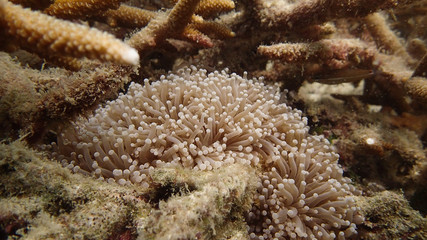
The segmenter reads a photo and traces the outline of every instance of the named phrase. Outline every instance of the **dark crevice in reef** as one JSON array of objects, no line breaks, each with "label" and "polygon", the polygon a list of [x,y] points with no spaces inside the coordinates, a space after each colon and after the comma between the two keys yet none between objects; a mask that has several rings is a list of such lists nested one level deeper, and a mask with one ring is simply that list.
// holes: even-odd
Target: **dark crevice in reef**
[{"label": "dark crevice in reef", "polygon": [[[12,239],[16,239],[22,237],[21,235],[16,232],[20,229],[25,228],[28,224],[28,222],[14,214],[7,214],[5,215],[0,215],[0,240]],[[24,232],[28,231],[26,230],[26,228]]]},{"label": "dark crevice in reef", "polygon": [[154,205],[154,207],[158,209],[159,207],[159,203],[162,201],[167,201],[170,197],[177,196],[184,196],[196,190],[196,187],[190,184],[186,183],[167,183],[165,184],[155,188],[152,192],[147,195],[148,202]]}]

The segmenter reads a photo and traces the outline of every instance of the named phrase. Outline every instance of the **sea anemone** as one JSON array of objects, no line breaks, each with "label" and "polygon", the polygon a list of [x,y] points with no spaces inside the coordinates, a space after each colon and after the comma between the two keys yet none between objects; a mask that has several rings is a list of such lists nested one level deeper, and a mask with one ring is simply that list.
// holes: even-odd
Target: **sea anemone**
[{"label": "sea anemone", "polygon": [[145,79],[144,86],[132,82],[126,94],[122,94],[115,100],[107,103],[88,116],[81,116],[68,127],[59,131],[55,156],[69,169],[120,184],[140,184],[144,187],[150,187],[150,170],[159,167],[180,167],[203,171],[220,168],[235,163],[250,165],[260,172],[259,186],[252,210],[247,217],[251,239],[278,239],[291,238],[330,239],[348,236],[356,232],[354,223],[362,219],[354,206],[353,189],[348,178],[343,177],[343,171],[337,163],[338,155],[334,153],[328,141],[323,136],[309,136],[307,120],[299,110],[293,109],[280,101],[278,86],[266,85],[259,79],[249,79],[225,71],[211,73],[191,67],[167,75],[152,83]]}]

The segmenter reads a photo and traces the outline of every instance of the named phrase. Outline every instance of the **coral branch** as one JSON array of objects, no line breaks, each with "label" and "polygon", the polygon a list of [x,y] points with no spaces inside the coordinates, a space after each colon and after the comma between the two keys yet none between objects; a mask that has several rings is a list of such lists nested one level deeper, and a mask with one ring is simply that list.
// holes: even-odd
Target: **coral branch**
[{"label": "coral branch", "polygon": [[200,0],[180,0],[174,7],[169,14],[167,20],[168,27],[172,30],[176,32],[180,32],[184,30],[185,26],[190,22],[198,4],[199,4]]},{"label": "coral branch", "polygon": [[391,53],[401,57],[406,61],[413,64],[414,60],[409,55],[406,50],[401,41],[396,35],[389,27],[383,15],[379,13],[374,13],[364,18],[366,23],[366,24],[371,34],[374,38],[376,42],[379,47],[383,47]]},{"label": "coral branch", "polygon": [[[196,9],[195,13],[200,16],[208,18],[214,16],[219,13],[222,12],[227,12],[232,10],[236,7],[235,6],[234,2],[231,0],[201,0]],[[173,2],[178,2],[178,0],[173,0]]]},{"label": "coral branch", "polygon": [[13,38],[24,49],[44,55],[57,55],[73,57],[85,57],[124,64],[130,64],[137,65],[139,62],[139,55],[135,50],[113,36],[85,26],[60,20],[41,13],[32,11],[13,4],[4,0],[1,0],[0,11],[4,12],[0,17],[0,23],[5,26],[6,34]]},{"label": "coral branch", "polygon": [[46,14],[66,19],[70,19],[82,17],[86,17],[96,15],[103,11],[110,9],[117,9],[123,0],[107,0],[109,1],[101,0],[55,0],[49,7],[44,10]]},{"label": "coral branch", "polygon": [[155,12],[130,6],[124,5],[122,4],[118,9],[114,10],[110,10],[106,11],[103,15],[107,20],[108,24],[113,27],[119,26],[132,27],[143,27],[148,24],[150,20],[154,18],[156,14]]},{"label": "coral branch", "polygon": [[298,63],[311,62],[321,62],[334,69],[341,69],[350,65],[355,65],[367,61],[372,61],[374,54],[374,52],[368,48],[366,44],[358,40],[352,39],[327,39],[311,43],[295,43],[277,44],[269,46],[260,46],[258,49],[258,53],[272,58],[280,59],[286,62]]},{"label": "coral branch", "polygon": [[235,36],[235,34],[232,30],[225,26],[216,22],[203,20],[203,18],[196,16],[198,17],[193,17],[193,22],[192,20],[191,26],[200,31],[206,34],[210,34],[220,39],[224,39],[231,38]]},{"label": "coral branch", "polygon": [[405,88],[410,96],[424,104],[427,103],[427,79],[423,77],[413,77],[405,82]]},{"label": "coral branch", "polygon": [[417,65],[416,69],[415,70],[412,75],[412,77],[418,77],[416,76],[423,77],[427,77],[427,54],[423,56],[423,57]]},{"label": "coral branch", "polygon": [[182,33],[187,25],[189,24],[200,0],[180,0],[169,13],[166,17],[165,14],[159,14],[143,29],[134,35],[129,39],[128,44],[134,47],[140,51],[143,51],[147,49],[155,46],[162,42],[168,37],[175,36]]},{"label": "coral branch", "polygon": [[296,1],[282,0],[277,1],[275,0],[255,0],[260,19],[263,24],[270,27],[284,29],[289,29],[295,27],[303,27],[309,25],[323,23],[330,20],[347,17],[361,17],[381,9],[386,9],[397,6],[398,4],[404,4],[412,2],[414,0],[405,0],[397,2],[396,0],[378,0],[374,1],[370,0],[318,0],[300,0]]},{"label": "coral branch", "polygon": [[220,12],[227,12],[232,10],[236,7],[235,6],[234,2],[231,0],[201,0],[199,5],[196,10],[196,14],[200,15],[204,17],[211,17]]},{"label": "coral branch", "polygon": [[210,38],[203,34],[203,33],[196,29],[191,27],[188,27],[184,29],[183,33],[182,33],[184,38],[205,47],[212,47],[213,45],[213,43]]}]

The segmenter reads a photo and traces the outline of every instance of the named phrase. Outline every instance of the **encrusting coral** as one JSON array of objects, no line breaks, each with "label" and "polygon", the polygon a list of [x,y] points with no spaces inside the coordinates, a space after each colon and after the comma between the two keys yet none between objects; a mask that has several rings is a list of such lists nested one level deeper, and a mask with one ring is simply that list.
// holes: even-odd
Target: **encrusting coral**
[{"label": "encrusting coral", "polygon": [[151,186],[150,173],[156,168],[162,167],[185,168],[202,171],[222,168],[234,163],[243,164],[262,169],[256,203],[248,216],[249,223],[253,225],[250,230],[252,239],[265,239],[286,237],[311,239],[318,238],[331,239],[348,237],[355,233],[357,224],[363,220],[352,200],[355,190],[348,179],[342,176],[343,171],[337,163],[338,157],[332,150],[327,140],[320,136],[308,135],[307,119],[300,116],[301,112],[278,102],[280,97],[276,88],[264,85],[256,79],[249,79],[223,71],[210,73],[200,69],[181,69],[177,74],[170,74],[151,84],[146,80],[145,85],[131,84],[127,94],[120,95],[118,99],[95,111],[93,115],[80,117],[68,128],[58,131],[58,142],[53,144],[55,155],[64,166],[76,172],[93,175],[99,178],[124,185],[134,183],[147,188]]}]

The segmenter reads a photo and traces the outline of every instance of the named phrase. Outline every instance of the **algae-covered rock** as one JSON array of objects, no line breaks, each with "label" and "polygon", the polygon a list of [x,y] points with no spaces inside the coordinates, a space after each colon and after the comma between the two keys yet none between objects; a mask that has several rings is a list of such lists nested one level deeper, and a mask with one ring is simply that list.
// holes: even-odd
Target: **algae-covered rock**
[{"label": "algae-covered rock", "polygon": [[362,239],[368,239],[372,240],[381,239],[427,239],[427,219],[411,208],[408,202],[401,193],[389,191],[383,191],[369,197],[360,197],[357,203],[361,208],[365,215],[365,223],[359,228],[359,237]]},{"label": "algae-covered rock", "polygon": [[161,195],[165,197],[165,192],[173,192],[168,190],[181,185],[182,190],[178,190],[173,196],[166,200],[161,200],[158,205],[158,209],[154,210],[147,219],[145,219],[139,224],[140,234],[139,239],[240,239],[248,239],[248,234],[244,217],[244,213],[250,210],[256,185],[258,179],[252,167],[236,164],[228,167],[206,172],[183,169],[177,171],[176,169],[165,169],[155,170],[152,176],[155,182],[160,183]]},{"label": "algae-covered rock", "polygon": [[156,185],[148,190],[136,185],[121,186],[117,184],[98,180],[91,177],[72,173],[59,164],[28,148],[21,142],[14,142],[8,145],[0,143],[0,231],[11,239],[171,239],[195,238],[212,239],[247,239],[247,231],[243,215],[250,209],[257,180],[254,169],[240,165],[232,165],[226,168],[207,172],[167,168],[153,169],[152,176]]},{"label": "algae-covered rock", "polygon": [[[73,174],[59,164],[49,160],[34,151],[29,149],[20,142],[15,142],[9,145],[0,144],[0,166],[2,170],[0,176],[1,189],[0,194],[0,224],[2,228],[9,236],[22,237],[26,239],[106,239],[111,236],[115,236],[132,229],[133,214],[137,213],[141,215],[146,214],[150,206],[139,198],[144,192],[134,186],[120,186],[96,180],[88,176]],[[17,222],[22,222],[18,228],[10,228]]]}]

